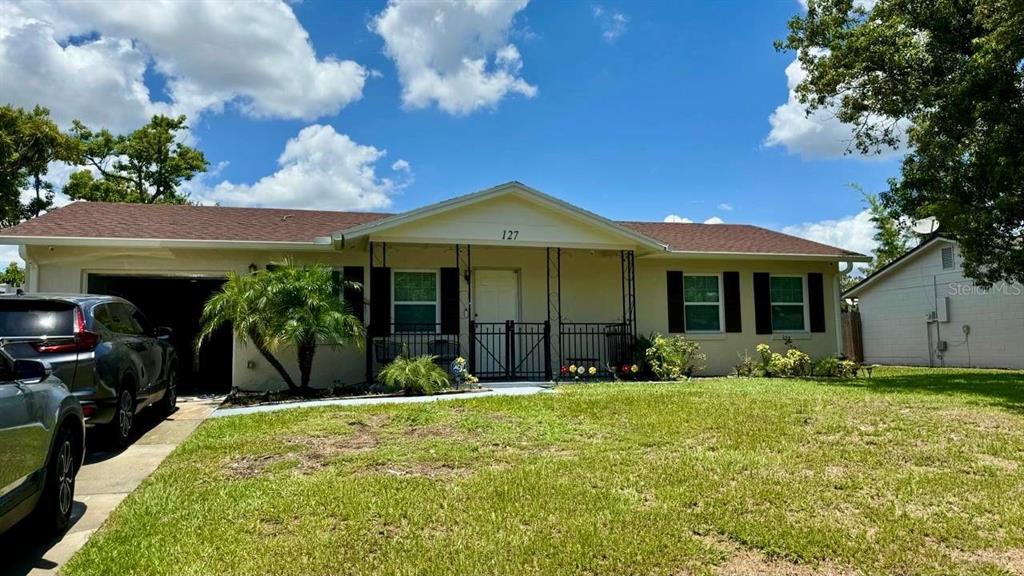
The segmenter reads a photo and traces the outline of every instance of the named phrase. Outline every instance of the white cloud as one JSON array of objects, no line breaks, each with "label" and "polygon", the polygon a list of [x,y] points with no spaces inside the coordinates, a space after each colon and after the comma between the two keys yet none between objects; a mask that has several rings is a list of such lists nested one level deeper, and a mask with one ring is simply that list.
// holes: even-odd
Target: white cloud
[{"label": "white cloud", "polygon": [[613,43],[627,31],[629,20],[628,16],[618,11],[613,11],[606,10],[602,5],[593,5],[592,10],[593,17],[601,32],[602,38],[609,43]]},{"label": "white cloud", "polygon": [[24,267],[24,262],[19,253],[19,246],[13,245],[0,245],[0,268],[6,268],[10,262],[15,262],[20,266]]},{"label": "white cloud", "polygon": [[453,114],[467,114],[482,108],[495,107],[507,94],[519,94],[529,98],[535,96],[537,89],[521,78],[522,59],[516,46],[508,41],[514,17],[527,5],[528,0],[488,1],[480,0],[448,0],[444,2],[423,2],[412,0],[390,0],[387,7],[373,19],[369,27],[384,39],[386,53],[396,64],[402,88],[402,99],[405,106],[412,108],[424,108],[436,103],[441,110]]},{"label": "white cloud", "polygon": [[190,191],[195,199],[205,203],[218,203],[230,205],[346,210],[368,210],[388,208],[391,203],[391,196],[407,185],[407,181],[397,181],[376,175],[376,163],[386,156],[386,151],[357,143],[328,125],[315,124],[302,129],[297,136],[289,140],[278,160],[279,170],[250,185],[224,181],[213,187],[196,186]]},{"label": "white cloud", "polygon": [[409,162],[403,159],[399,159],[392,164],[391,167],[392,170],[398,172],[404,172],[409,173],[411,169]]},{"label": "white cloud", "polygon": [[682,217],[676,214],[669,214],[664,217],[663,222],[670,223],[691,223],[694,222],[690,219]]},{"label": "white cloud", "polygon": [[[139,126],[155,113],[186,113],[193,119],[204,111],[219,111],[231,104],[249,116],[310,119],[332,114],[361,97],[368,71],[353,61],[317,57],[306,32],[288,5],[282,2],[233,2],[214,0],[182,2],[169,1],[104,3],[94,1],[14,3],[0,4],[0,77],[19,79],[4,85],[3,102],[21,106],[46,105],[62,126],[77,117],[91,126],[123,131]],[[149,93],[143,79],[148,67],[165,79],[168,102]]]},{"label": "white cloud", "polygon": [[706,224],[710,224],[713,225],[717,224],[721,224],[725,223],[724,220],[716,216],[714,216],[707,219],[702,223]]},{"label": "white cloud", "polygon": [[796,225],[787,226],[782,229],[783,233],[792,235],[854,251],[863,254],[869,254],[877,247],[873,237],[876,231],[871,219],[869,210],[864,210],[856,214],[838,219],[831,219],[814,222],[806,222]]},{"label": "white cloud", "polygon": [[731,211],[733,210],[733,206],[731,204],[727,203],[722,203],[718,204],[718,209],[725,211]]},{"label": "white cloud", "polygon": [[[807,74],[799,60],[795,59],[785,70],[789,92],[787,102],[777,107],[770,117],[771,130],[765,141],[766,147],[783,146],[788,152],[808,158],[843,157],[849,149],[854,151],[852,126],[841,122],[836,118],[836,108],[819,108],[808,115],[806,107],[800,102],[796,93],[796,87],[806,78]],[[855,156],[861,158],[884,158],[903,153],[903,146],[896,150],[884,149],[882,154],[866,156],[862,155]],[[901,133],[907,128],[907,122],[901,121],[899,126]]]}]

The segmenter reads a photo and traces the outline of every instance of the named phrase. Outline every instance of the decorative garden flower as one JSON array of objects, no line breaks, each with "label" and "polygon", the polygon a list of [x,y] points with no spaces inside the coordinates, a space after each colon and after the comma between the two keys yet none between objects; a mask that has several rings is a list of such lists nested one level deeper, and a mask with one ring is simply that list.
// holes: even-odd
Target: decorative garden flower
[{"label": "decorative garden flower", "polygon": [[585,368],[584,366],[579,366],[577,369],[578,374],[582,375],[585,374],[586,369]]},{"label": "decorative garden flower", "polygon": [[588,371],[591,376],[595,375],[597,372],[597,371],[596,367],[592,366],[591,366]]},{"label": "decorative garden flower", "polygon": [[577,369],[577,367],[573,364],[569,366],[569,371],[573,373],[575,373]]},{"label": "decorative garden flower", "polygon": [[569,368],[569,367],[563,365],[563,366],[560,367],[560,373],[564,375],[568,373],[570,371]]},{"label": "decorative garden flower", "polygon": [[630,365],[623,365],[621,369],[623,373],[627,373],[631,371]]},{"label": "decorative garden flower", "polygon": [[633,373],[637,373],[639,370],[639,369],[638,365],[634,364],[630,367],[631,372]]}]

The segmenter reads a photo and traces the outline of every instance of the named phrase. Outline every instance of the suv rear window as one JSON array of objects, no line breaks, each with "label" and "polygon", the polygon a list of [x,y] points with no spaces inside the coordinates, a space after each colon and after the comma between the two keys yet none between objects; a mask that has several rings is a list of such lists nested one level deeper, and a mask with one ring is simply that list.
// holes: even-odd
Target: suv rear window
[{"label": "suv rear window", "polygon": [[60,301],[0,299],[0,337],[16,337],[52,335],[69,335],[74,333],[74,304]]}]

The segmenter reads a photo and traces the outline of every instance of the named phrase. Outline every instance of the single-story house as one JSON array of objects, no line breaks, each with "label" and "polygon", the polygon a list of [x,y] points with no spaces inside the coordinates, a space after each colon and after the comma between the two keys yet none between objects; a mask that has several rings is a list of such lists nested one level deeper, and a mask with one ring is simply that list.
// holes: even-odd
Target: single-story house
[{"label": "single-story house", "polygon": [[[700,342],[709,359],[705,374],[728,374],[742,353],[765,341],[782,350],[786,337],[815,358],[839,352],[840,277],[861,254],[752,226],[612,221],[513,181],[499,186],[399,214],[171,205],[77,202],[0,232],[0,244],[18,244],[27,265],[27,289],[45,292],[97,292],[123,295],[141,307],[154,323],[175,327],[180,351],[188,355],[202,303],[222,283],[227,270],[245,274],[289,257],[299,263],[327,263],[346,279],[362,283],[364,290],[343,295],[367,325],[370,342],[364,352],[325,349],[317,353],[312,384],[323,387],[362,382],[401,351],[468,358],[473,372],[486,379],[557,379],[560,367],[571,364],[602,369],[628,359],[633,335],[683,334]],[[276,375],[255,350],[238,344],[228,333],[199,358],[188,357],[194,379],[252,389],[281,387]]]},{"label": "single-story house", "polygon": [[932,237],[846,291],[843,297],[856,301],[860,316],[863,353],[865,363],[910,365],[1009,368],[1024,368],[1024,285],[998,283],[987,289],[976,286],[972,280],[964,275],[958,246],[955,241],[940,235]]}]

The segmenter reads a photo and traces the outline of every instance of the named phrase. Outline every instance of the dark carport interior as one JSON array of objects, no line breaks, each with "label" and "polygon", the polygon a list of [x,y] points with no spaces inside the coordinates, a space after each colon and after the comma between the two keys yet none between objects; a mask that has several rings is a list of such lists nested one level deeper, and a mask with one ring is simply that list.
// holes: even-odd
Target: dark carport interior
[{"label": "dark carport interior", "polygon": [[224,279],[94,274],[88,274],[88,293],[119,296],[135,304],[155,326],[165,326],[173,329],[172,340],[179,357],[179,387],[183,393],[208,393],[229,391],[231,384],[232,356],[232,336],[229,327],[218,330],[203,347],[197,358],[194,347],[203,305],[209,297],[222,286]]}]

